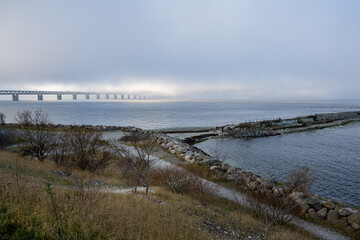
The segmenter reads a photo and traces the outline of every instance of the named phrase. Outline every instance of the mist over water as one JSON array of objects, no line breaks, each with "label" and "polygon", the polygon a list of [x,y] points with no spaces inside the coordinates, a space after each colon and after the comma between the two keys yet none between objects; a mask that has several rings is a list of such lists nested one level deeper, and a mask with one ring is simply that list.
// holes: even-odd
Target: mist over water
[{"label": "mist over water", "polygon": [[[49,115],[51,121],[58,124],[80,124],[130,126],[134,126],[146,129],[154,129],[192,127],[212,127],[247,121],[280,118],[288,118],[312,114],[360,110],[360,101],[228,101],[157,101],[139,100],[135,101],[120,100],[116,101],[23,101],[16,102],[8,101],[0,101],[0,111],[7,115],[7,122],[13,122],[17,112],[24,110],[41,110]],[[241,167],[266,177],[273,174],[283,177],[291,170],[298,166],[309,165],[319,177],[314,186],[313,191],[329,198],[333,198],[360,206],[360,147],[360,123],[300,133],[296,133],[279,136],[246,140],[240,139],[225,139],[209,140],[196,145],[209,153],[216,150],[228,155],[227,161],[232,165]]]}]

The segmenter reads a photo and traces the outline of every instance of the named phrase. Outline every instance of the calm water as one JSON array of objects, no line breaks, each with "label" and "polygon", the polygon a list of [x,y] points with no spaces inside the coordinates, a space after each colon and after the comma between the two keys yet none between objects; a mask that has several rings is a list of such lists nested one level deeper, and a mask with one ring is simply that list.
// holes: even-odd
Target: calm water
[{"label": "calm water", "polygon": [[33,110],[41,109],[45,112],[49,114],[50,119],[55,123],[72,124],[96,124],[126,126],[135,126],[146,129],[186,127],[210,127],[223,125],[231,123],[237,123],[250,120],[256,120],[281,117],[283,118],[316,113],[348,111],[360,109],[360,101],[354,102],[292,102],[240,101],[148,101],[140,100],[138,101],[46,101],[41,102],[37,101],[22,101],[18,102],[6,101],[0,101],[0,112],[4,112],[7,116],[7,121],[11,122],[18,111],[26,109]]},{"label": "calm water", "polygon": [[[141,101],[22,101],[18,102],[6,101],[0,101],[0,112],[7,114],[7,122],[12,122],[17,112],[25,109],[34,110],[40,109],[49,114],[50,119],[55,123],[70,124],[96,124],[126,126],[135,126],[147,129],[216,126],[252,120],[256,120],[292,117],[317,113],[349,111],[360,110],[360,101],[338,101],[308,102],[304,101],[290,102],[244,101]],[[270,173],[276,173],[282,176],[297,166],[310,165],[319,177],[313,190],[324,196],[338,199],[360,206],[360,124],[352,124],[348,125],[303,133],[248,140],[231,139],[221,140],[210,140],[197,145],[206,151],[218,150],[228,155],[228,161],[232,164],[265,176]]]},{"label": "calm water", "polygon": [[347,202],[360,207],[360,122],[347,125],[306,132],[289,134],[278,136],[245,140],[243,139],[214,139],[206,141],[196,145],[196,146],[209,153],[216,151],[226,155],[226,161],[232,165],[246,169],[263,176],[268,177],[272,174],[282,177],[286,176],[288,172],[297,167],[306,165],[311,166],[318,178],[313,186],[313,191],[323,196]]}]

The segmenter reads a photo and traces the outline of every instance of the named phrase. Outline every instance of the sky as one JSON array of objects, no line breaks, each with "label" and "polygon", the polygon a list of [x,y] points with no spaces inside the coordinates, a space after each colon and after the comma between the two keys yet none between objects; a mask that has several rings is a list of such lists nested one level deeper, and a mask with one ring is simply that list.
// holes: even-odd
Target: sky
[{"label": "sky", "polygon": [[0,89],[43,90],[117,91],[121,92],[154,94],[175,98],[257,99],[360,99],[360,0],[292,0],[143,0],[121,1],[63,0],[25,1],[0,0]]}]

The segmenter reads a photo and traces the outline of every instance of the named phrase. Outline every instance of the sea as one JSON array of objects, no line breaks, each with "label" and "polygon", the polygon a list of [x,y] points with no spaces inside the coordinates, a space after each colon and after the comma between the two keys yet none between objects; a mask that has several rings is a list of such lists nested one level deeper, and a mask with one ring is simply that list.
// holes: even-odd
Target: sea
[{"label": "sea", "polygon": [[[230,100],[137,100],[66,101],[0,101],[0,112],[5,113],[7,122],[14,122],[17,112],[24,110],[41,110],[48,115],[52,122],[58,124],[84,124],[118,126],[133,126],[149,130],[155,130],[198,129],[206,127],[213,127],[244,122],[303,116],[319,113],[329,113],[360,110],[360,100],[298,101],[264,101]],[[360,121],[341,126],[284,135],[253,139],[212,139],[199,143],[197,147],[209,153],[217,152],[223,155],[226,162],[231,165],[240,167],[265,177],[276,177],[284,180],[289,171],[302,166],[310,166],[317,178],[312,187],[312,191],[324,197],[346,202],[355,206],[360,206]]]}]

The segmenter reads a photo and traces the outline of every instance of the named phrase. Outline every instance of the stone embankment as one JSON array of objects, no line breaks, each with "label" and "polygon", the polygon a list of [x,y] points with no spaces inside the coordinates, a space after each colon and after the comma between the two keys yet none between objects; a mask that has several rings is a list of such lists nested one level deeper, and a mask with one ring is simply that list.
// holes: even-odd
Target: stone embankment
[{"label": "stone embankment", "polygon": [[[174,138],[162,133],[153,133],[151,136],[159,145],[172,154],[176,155],[182,160],[189,163],[195,163],[207,166],[211,170],[221,175],[228,180],[241,184],[245,183],[253,191],[266,191],[275,194],[281,194],[284,188],[279,186],[275,182],[237,167],[233,167],[208,155],[200,150],[176,138]],[[360,229],[360,212],[354,208],[342,202],[322,198],[315,194],[311,194],[307,196],[300,192],[294,192],[289,195],[301,208],[304,215],[310,217],[326,220],[331,222],[336,226],[345,228],[349,231],[355,231]]]},{"label": "stone embankment", "polygon": [[[115,126],[95,125],[75,125],[55,124],[50,124],[46,125],[46,128],[55,130],[60,131],[84,130],[95,131],[116,131],[118,130],[126,132],[130,132],[137,131],[137,132],[142,131],[142,129],[131,126],[123,127],[119,126]],[[18,124],[14,123],[10,123],[3,125],[3,127],[8,128],[22,128],[22,126]]]},{"label": "stone embankment", "polygon": [[308,116],[300,117],[289,119],[284,119],[270,120],[254,122],[235,124],[218,127],[215,130],[218,135],[224,137],[249,138],[263,137],[270,136],[280,135],[286,133],[309,130],[313,129],[339,125],[343,124],[349,121],[356,121],[360,120],[360,110],[355,112],[347,112],[335,113],[317,114]]}]

